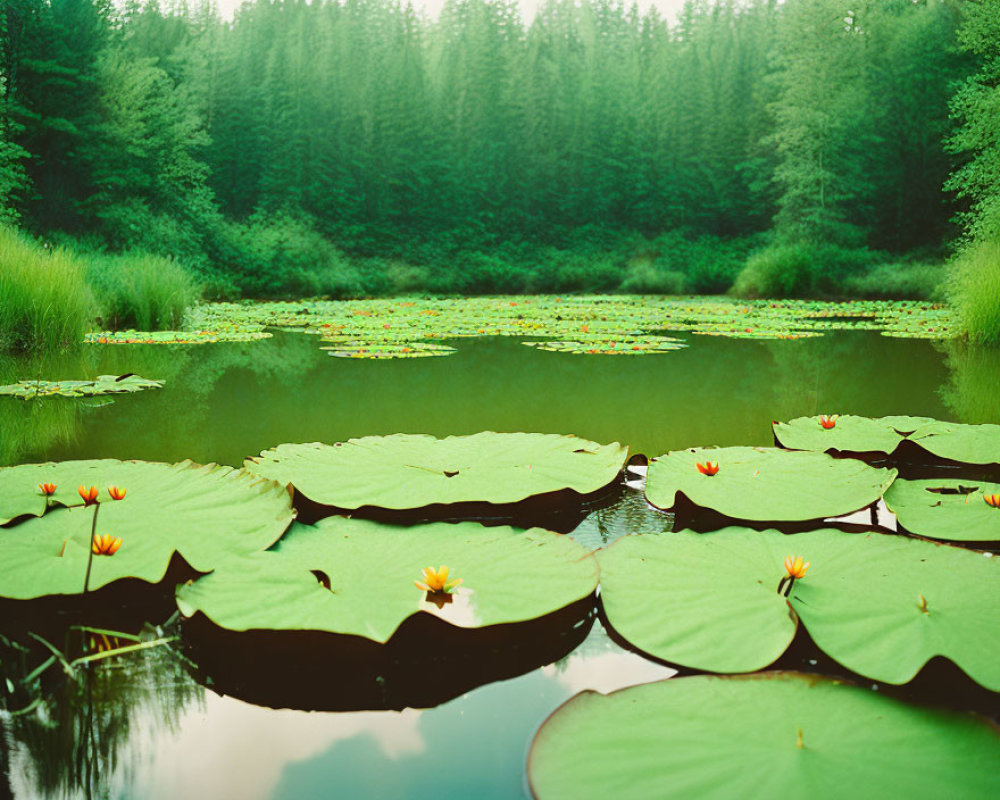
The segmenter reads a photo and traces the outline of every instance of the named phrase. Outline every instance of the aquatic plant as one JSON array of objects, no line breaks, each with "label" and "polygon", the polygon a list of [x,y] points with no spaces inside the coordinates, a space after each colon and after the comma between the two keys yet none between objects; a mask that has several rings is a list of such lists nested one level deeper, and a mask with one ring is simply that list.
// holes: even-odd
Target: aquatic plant
[{"label": "aquatic plant", "polygon": [[95,534],[92,541],[92,553],[95,555],[102,555],[113,556],[119,549],[123,541],[122,537],[115,537],[110,534],[97,535]]},{"label": "aquatic plant", "polygon": [[820,415],[819,420],[821,427],[825,429],[831,429],[835,427],[839,415]]},{"label": "aquatic plant", "polygon": [[414,581],[415,586],[419,589],[433,593],[449,593],[456,587],[464,581],[460,578],[448,582],[449,566],[441,566],[435,571],[433,567],[427,567],[423,569],[423,581]]},{"label": "aquatic plant", "polygon": [[702,463],[696,463],[697,470],[702,474],[708,476],[713,476],[717,474],[719,470],[719,466],[717,462],[706,462]]}]

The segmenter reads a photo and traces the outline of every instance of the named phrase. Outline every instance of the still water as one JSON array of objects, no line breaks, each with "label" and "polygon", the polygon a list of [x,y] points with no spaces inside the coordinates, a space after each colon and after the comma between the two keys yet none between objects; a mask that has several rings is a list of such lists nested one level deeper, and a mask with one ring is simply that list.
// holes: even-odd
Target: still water
[{"label": "still water", "polygon": [[[287,332],[261,342],[191,346],[95,346],[45,359],[0,362],[0,383],[32,378],[65,379],[131,372],[166,381],[164,389],[106,399],[47,398],[29,402],[0,397],[0,465],[86,457],[232,463],[283,442],[326,441],[373,434],[421,432],[440,436],[490,430],[571,433],[601,442],[619,441],[651,457],[672,449],[704,445],[771,445],[770,421],[820,413],[913,414],[969,422],[1000,422],[999,356],[921,340],[889,338],[866,332],[843,332],[799,341],[753,341],[685,335],[690,349],[638,357],[587,356],[541,351],[504,337],[458,340],[455,356],[381,361],[332,358],[311,337]],[[101,662],[73,682],[63,679],[57,666],[42,675],[46,701],[19,715],[0,711],[0,797],[225,798],[424,798],[430,793],[459,797],[524,798],[524,763],[534,731],[557,706],[581,689],[608,690],[670,676],[675,671],[619,647],[596,620],[581,644],[563,657],[513,678],[483,685],[431,709],[347,712],[273,709],[213,690],[183,641]],[[668,521],[646,507],[639,492],[627,489],[615,507],[595,511],[572,535],[593,548],[626,533],[663,529]],[[21,622],[0,618],[0,635]]]}]

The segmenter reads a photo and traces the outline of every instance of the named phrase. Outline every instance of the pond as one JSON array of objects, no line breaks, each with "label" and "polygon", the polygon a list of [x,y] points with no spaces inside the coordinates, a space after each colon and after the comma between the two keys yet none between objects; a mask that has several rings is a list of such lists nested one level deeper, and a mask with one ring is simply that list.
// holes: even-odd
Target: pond
[{"label": "pond", "polygon": [[[312,335],[277,329],[271,339],[192,345],[89,346],[77,353],[0,363],[0,383],[27,378],[71,378],[130,373],[164,381],[164,387],[126,395],[25,400],[0,397],[0,466],[49,460],[108,458],[242,465],[243,459],[283,442],[330,442],[387,433],[469,434],[485,430],[570,433],[602,443],[618,441],[649,457],[691,446],[773,445],[770,421],[824,413],[921,415],[963,422],[997,422],[997,356],[921,338],[891,338],[866,330],[833,330],[818,338],[763,340],[671,333],[690,347],[632,358],[555,352],[524,346],[520,336],[437,339],[458,349],[449,357],[393,359],[333,358]],[[74,682],[50,668],[43,676],[44,702],[21,713],[0,712],[3,765],[0,795],[21,798],[95,797],[424,798],[430,790],[457,797],[514,798],[528,796],[524,765],[535,730],[561,704],[581,689],[609,690],[670,677],[677,670],[626,649],[590,614],[551,664],[530,664],[516,677],[483,674],[484,683],[429,709],[314,711],[307,706],[274,709],[252,701],[259,695],[282,698],[282,688],[246,664],[247,686],[218,687],[183,640],[95,662]],[[666,531],[671,519],[649,507],[637,489],[625,487],[613,505],[592,511],[569,535],[595,549],[627,533]],[[807,644],[787,654],[780,666],[814,668],[821,655]],[[183,631],[174,620],[164,629],[147,629],[144,640],[175,637]],[[972,706],[993,714],[989,698],[965,685]],[[0,620],[0,634],[23,636],[24,620]],[[90,631],[98,649],[126,642]],[[164,605],[147,622],[161,627],[171,614]],[[65,633],[50,617],[38,625]],[[970,683],[956,671],[943,679]],[[329,706],[318,696],[313,709]]]}]

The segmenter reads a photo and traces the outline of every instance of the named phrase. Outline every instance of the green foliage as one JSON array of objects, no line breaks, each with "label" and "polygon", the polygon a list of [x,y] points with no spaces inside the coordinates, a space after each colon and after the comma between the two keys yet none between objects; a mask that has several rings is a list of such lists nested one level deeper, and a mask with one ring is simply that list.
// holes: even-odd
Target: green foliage
[{"label": "green foliage", "polygon": [[741,297],[813,297],[837,295],[846,280],[861,273],[876,260],[878,255],[864,249],[849,249],[833,245],[801,241],[792,243],[776,243],[753,254],[737,277],[732,292]]},{"label": "green foliage", "polygon": [[38,245],[10,228],[0,227],[0,349],[26,349],[63,347],[81,342],[92,323],[95,305],[93,295],[87,282],[85,264],[71,252],[62,248],[51,250]]},{"label": "green foliage", "polygon": [[972,342],[1000,346],[1000,241],[984,241],[969,246],[952,261],[951,281],[948,288],[949,296],[957,311],[960,329]]},{"label": "green foliage", "polygon": [[877,299],[891,299],[937,300],[941,298],[947,276],[947,270],[940,264],[917,262],[891,262],[877,265],[865,273],[846,278],[840,288],[844,296]]},{"label": "green foliage", "polygon": [[88,276],[96,294],[100,311],[100,323],[105,329],[116,330],[130,328],[146,331],[179,329],[186,310],[199,300],[199,291],[195,280],[185,268],[171,259],[142,252],[132,252],[121,255],[95,255],[89,258]]}]

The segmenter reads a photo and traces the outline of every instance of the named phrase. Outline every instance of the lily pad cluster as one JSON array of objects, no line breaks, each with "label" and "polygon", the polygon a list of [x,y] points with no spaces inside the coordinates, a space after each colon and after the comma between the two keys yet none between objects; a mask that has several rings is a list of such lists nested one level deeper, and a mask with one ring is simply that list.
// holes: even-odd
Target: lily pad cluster
[{"label": "lily pad cluster", "polygon": [[[628,536],[597,554],[602,570],[602,602],[609,622],[620,635],[642,651],[672,663],[713,672],[749,672],[772,664],[790,644],[801,621],[818,647],[849,670],[886,683],[901,684],[910,681],[931,657],[949,658],[981,685],[1000,692],[1000,668],[995,657],[996,643],[1000,643],[1000,608],[995,601],[1000,572],[1000,561],[982,553],[906,537],[880,533],[856,534],[824,529],[794,535],[732,527],[706,534],[686,531],[657,536]],[[783,561],[793,551],[811,564],[806,578],[795,582],[787,600],[777,589],[786,572]]]},{"label": "lily pad cluster", "polygon": [[885,335],[939,339],[952,336],[951,312],[947,308],[926,303],[871,301],[828,303],[797,301],[739,301],[727,298],[679,298],[648,296],[595,297],[518,296],[514,297],[378,299],[374,300],[277,302],[248,304],[211,304],[198,308],[193,324],[207,331],[258,331],[269,328],[317,334],[352,358],[414,357],[420,343],[475,336],[513,336],[551,340],[546,343],[524,342],[538,348],[581,354],[651,354],[675,351],[682,343],[661,336],[667,331],[763,340],[798,339],[819,336],[831,330],[877,330]]},{"label": "lily pad cluster", "polygon": [[134,374],[102,375],[93,380],[76,380],[54,381],[38,380],[24,381],[0,387],[0,396],[11,396],[23,399],[33,399],[49,396],[84,397],[137,392],[147,389],[163,388],[163,381],[146,379]]},{"label": "lily pad cluster", "polygon": [[986,800],[1000,793],[1000,775],[994,767],[1000,757],[1000,735],[993,724],[972,716],[914,707],[856,686],[801,673],[768,673],[737,677],[695,676],[671,679],[602,695],[591,691],[578,694],[557,710],[537,732],[528,761],[528,778],[537,800],[573,800],[581,797],[654,798],[723,797],[792,797],[806,792],[810,798],[877,797],[935,798],[958,795]]}]

